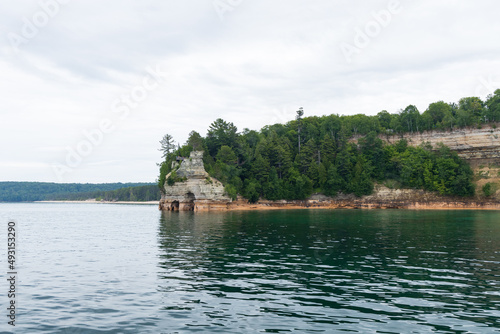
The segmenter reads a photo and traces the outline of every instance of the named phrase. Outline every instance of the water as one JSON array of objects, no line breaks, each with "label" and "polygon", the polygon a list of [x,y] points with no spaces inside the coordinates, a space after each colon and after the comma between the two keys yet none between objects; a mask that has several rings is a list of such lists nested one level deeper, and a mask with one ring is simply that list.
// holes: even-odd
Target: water
[{"label": "water", "polygon": [[[17,333],[310,333],[356,332],[361,333],[485,333],[500,332],[500,211],[402,211],[316,210],[210,213],[159,213],[155,206],[80,204],[0,204],[0,218],[2,222],[0,303],[3,311],[7,308],[6,283],[6,224],[8,219],[17,219],[19,235],[19,265]],[[0,333],[11,330],[2,311]]]}]

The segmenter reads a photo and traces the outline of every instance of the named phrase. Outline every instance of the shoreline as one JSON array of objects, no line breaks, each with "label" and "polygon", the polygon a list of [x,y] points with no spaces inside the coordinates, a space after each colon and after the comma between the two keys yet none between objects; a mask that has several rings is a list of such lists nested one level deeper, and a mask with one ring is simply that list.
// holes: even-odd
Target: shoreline
[{"label": "shoreline", "polygon": [[[204,203],[200,205],[195,205],[194,210],[179,210],[183,211],[208,212],[254,211],[289,210],[393,210],[413,210],[417,211],[434,210],[475,210],[500,211],[500,202],[492,201],[393,201],[375,201],[359,200],[351,201],[347,200],[315,201],[308,200],[302,201],[281,202],[265,201],[254,203],[239,200],[234,202],[226,203],[215,202],[211,203]],[[165,203],[160,203],[159,210],[167,212],[171,210],[166,209]],[[178,209],[173,211],[179,212]]]},{"label": "shoreline", "polygon": [[422,211],[435,210],[439,211],[454,210],[469,210],[492,211],[500,211],[500,203],[489,203],[485,204],[471,203],[422,203],[414,202],[416,203],[397,205],[381,205],[378,203],[365,203],[358,205],[353,204],[349,205],[338,205],[334,204],[316,205],[284,205],[254,204],[239,204],[235,206],[231,205],[230,204],[226,210],[219,210],[215,209],[209,210],[197,210],[198,212],[221,211],[259,211],[282,210],[302,210],[306,209],[313,210],[407,210]]},{"label": "shoreline", "polygon": [[[500,211],[500,203],[490,202],[485,203],[479,202],[431,202],[423,203],[419,202],[405,203],[374,203],[376,202],[348,203],[343,201],[340,203],[321,203],[305,201],[302,203],[274,203],[270,202],[258,203],[253,204],[238,201],[227,204],[227,206],[218,206],[214,208],[196,210],[196,212],[251,211],[291,210],[337,210],[341,209],[356,210],[437,210],[483,210],[492,211],[496,210]],[[85,200],[80,201],[72,200],[51,200],[49,201],[35,201],[31,203],[53,203],[76,204],[113,204],[136,205],[153,205],[158,206],[161,201],[148,201],[144,202],[134,201],[107,201]]]},{"label": "shoreline", "polygon": [[107,201],[85,200],[79,200],[81,201],[75,200],[50,200],[46,201],[35,201],[32,203],[58,203],[79,204],[128,204],[149,205],[158,205],[159,201]]},{"label": "shoreline", "polygon": [[351,194],[347,195],[339,194],[335,197],[329,197],[319,193],[313,194],[309,199],[301,200],[283,200],[273,201],[262,199],[255,203],[250,203],[239,195],[237,200],[231,202],[219,200],[204,200],[191,202],[183,201],[173,201],[162,198],[159,203],[159,209],[163,211],[174,210],[174,211],[183,210],[200,212],[237,211],[299,210],[303,209],[324,210],[344,209],[379,210],[401,209],[406,210],[495,210],[500,211],[500,201],[499,197],[489,198],[465,198],[445,196],[441,196],[434,193],[415,189],[390,189],[382,185],[376,185],[372,195],[357,197]]}]

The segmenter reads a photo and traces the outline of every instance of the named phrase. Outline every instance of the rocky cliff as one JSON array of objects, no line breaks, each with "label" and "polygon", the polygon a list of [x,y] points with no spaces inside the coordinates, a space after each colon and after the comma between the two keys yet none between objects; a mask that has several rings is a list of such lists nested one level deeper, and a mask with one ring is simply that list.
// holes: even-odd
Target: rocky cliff
[{"label": "rocky cliff", "polygon": [[[390,143],[394,143],[403,138],[407,139],[409,145],[417,146],[424,142],[428,142],[434,147],[442,143],[458,153],[458,155],[469,162],[473,168],[476,176],[476,197],[467,199],[446,197],[441,196],[421,190],[407,189],[389,189],[379,184],[372,195],[358,198],[352,195],[330,198],[320,195],[315,195],[305,201],[271,201],[261,200],[255,204],[251,204],[242,198],[233,202],[225,194],[223,185],[217,180],[210,177],[204,168],[202,158],[204,152],[192,152],[190,157],[174,167],[178,181],[171,185],[165,184],[160,206],[161,210],[181,211],[186,210],[204,211],[211,210],[231,210],[272,209],[287,208],[291,209],[306,208],[395,208],[418,209],[458,209],[462,208],[473,209],[500,209],[500,124],[496,125],[483,125],[482,129],[473,128],[462,129],[451,131],[429,131],[422,133],[418,133],[393,136],[381,135],[380,138]],[[493,195],[485,197],[480,189],[487,183],[495,184]]]},{"label": "rocky cliff", "polygon": [[160,210],[171,211],[201,211],[226,209],[231,199],[225,195],[224,185],[216,179],[210,177],[204,168],[203,161],[203,151],[193,151],[188,159],[187,157],[179,163],[173,166],[173,171],[167,175],[167,180],[172,177],[175,171],[174,183],[170,185],[166,182],[164,186],[159,206]]},{"label": "rocky cliff", "polygon": [[[403,138],[407,140],[410,145],[416,146],[425,142],[429,143],[435,148],[440,142],[449,147],[469,163],[474,171],[476,189],[475,204],[467,200],[461,204],[455,206],[469,205],[472,209],[476,205],[481,206],[491,202],[498,203],[500,199],[500,124],[488,124],[482,125],[481,129],[475,128],[467,128],[450,131],[428,131],[421,133],[406,134],[402,136],[387,136],[383,135],[379,137],[389,143],[394,143]],[[494,189],[493,194],[489,197],[485,199],[482,189],[487,183],[491,183]],[[452,199],[443,197],[432,200],[434,203],[457,202]]]},{"label": "rocky cliff", "polygon": [[309,199],[301,201],[273,201],[261,200],[256,203],[251,204],[242,198],[229,204],[227,209],[234,210],[262,210],[285,209],[415,209],[422,210],[429,209],[433,210],[454,209],[477,209],[500,210],[500,202],[493,198],[468,198],[446,197],[438,195],[424,190],[412,189],[390,189],[382,185],[376,185],[373,195],[365,196],[359,198],[352,195],[344,195],[340,194],[333,198],[318,194],[313,195]]},{"label": "rocky cliff", "polygon": [[438,143],[442,143],[458,153],[460,157],[465,159],[474,167],[481,165],[495,164],[500,165],[500,124],[485,124],[481,129],[473,128],[467,128],[450,131],[428,131],[421,133],[409,133],[402,136],[398,135],[390,136],[381,135],[380,138],[390,143],[394,143],[403,138],[407,139],[409,144],[416,146],[424,142],[429,142],[434,148]]}]

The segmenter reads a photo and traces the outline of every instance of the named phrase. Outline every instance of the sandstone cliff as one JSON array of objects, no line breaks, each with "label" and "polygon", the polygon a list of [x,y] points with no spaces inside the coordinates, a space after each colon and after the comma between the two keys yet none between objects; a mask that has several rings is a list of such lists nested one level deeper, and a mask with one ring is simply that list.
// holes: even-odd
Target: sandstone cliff
[{"label": "sandstone cliff", "polygon": [[[440,142],[449,147],[470,164],[474,171],[475,177],[476,193],[475,200],[479,203],[483,203],[496,202],[500,201],[500,189],[496,190],[488,199],[484,197],[482,191],[482,187],[488,183],[495,185],[495,189],[500,188],[500,124],[484,124],[481,129],[475,128],[467,128],[450,131],[428,131],[421,133],[406,134],[402,136],[389,136],[381,135],[380,138],[389,143],[394,143],[403,138],[407,140],[410,145],[416,146],[425,142],[429,143],[435,148]],[[446,198],[441,198],[441,202],[450,200]]]},{"label": "sandstone cliff", "polygon": [[[219,181],[209,177],[203,166],[203,152],[192,152],[190,158],[184,160],[176,169],[177,177],[185,180],[169,186],[166,183],[160,204],[160,210],[194,210],[198,211],[217,210],[234,210],[296,208],[395,208],[418,209],[500,209],[500,125],[484,125],[481,129],[474,128],[462,129],[451,131],[429,131],[422,133],[418,133],[393,136],[381,135],[380,138],[389,143],[394,143],[402,138],[407,139],[409,145],[417,146],[424,142],[428,142],[434,147],[442,143],[457,152],[459,156],[468,161],[475,171],[476,197],[467,199],[446,197],[421,190],[409,189],[390,189],[382,185],[376,185],[373,195],[357,198],[352,195],[340,195],[334,198],[330,198],[318,194],[305,201],[272,201],[262,200],[255,204],[251,204],[242,198],[233,202],[225,195],[223,186]],[[489,197],[485,197],[481,190],[486,183],[491,183],[495,185],[495,192]]]},{"label": "sandstone cliff", "polygon": [[442,143],[458,153],[460,157],[467,160],[472,167],[491,164],[500,164],[500,124],[484,124],[481,129],[471,128],[458,129],[451,131],[428,131],[421,133],[408,133],[401,136],[400,135],[388,136],[382,135],[379,137],[389,143],[394,143],[403,138],[408,140],[409,145],[417,146],[424,142],[429,142],[434,148],[438,143]]},{"label": "sandstone cliff", "polygon": [[[180,165],[174,166],[174,170],[177,176],[177,181],[172,185],[165,183],[159,206],[160,210],[171,211],[195,211],[218,210],[227,208],[227,204],[231,202],[231,199],[225,195],[224,185],[216,179],[210,177],[204,168],[203,161],[203,151],[193,151],[189,158],[183,160]],[[167,179],[174,173],[167,174]]]},{"label": "sandstone cliff", "polygon": [[500,210],[500,202],[496,199],[444,197],[427,191],[415,189],[390,189],[382,185],[376,185],[373,195],[365,196],[359,198],[352,195],[344,195],[340,194],[333,198],[328,197],[321,194],[316,194],[307,200],[299,201],[274,201],[260,200],[259,202],[252,204],[242,198],[228,205],[228,209],[233,210],[263,210],[286,209],[416,209],[420,210],[429,209],[435,210],[452,209],[479,209]]}]

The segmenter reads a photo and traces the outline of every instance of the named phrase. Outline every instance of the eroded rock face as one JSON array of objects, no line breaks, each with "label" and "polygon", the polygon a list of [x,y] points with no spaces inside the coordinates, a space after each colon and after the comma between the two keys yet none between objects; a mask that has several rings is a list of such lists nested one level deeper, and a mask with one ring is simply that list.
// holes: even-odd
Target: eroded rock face
[{"label": "eroded rock face", "polygon": [[403,138],[407,139],[409,145],[417,146],[424,142],[428,142],[435,148],[439,142],[447,146],[452,150],[457,152],[460,157],[465,159],[473,166],[477,166],[481,164],[500,164],[500,124],[493,125],[487,124],[480,129],[474,128],[459,129],[451,131],[428,131],[421,133],[405,134],[402,136],[380,136],[380,138],[390,143],[394,143]]},{"label": "eroded rock face", "polygon": [[176,173],[179,178],[186,178],[186,180],[181,182],[176,182],[170,186],[165,182],[164,189],[160,203],[160,210],[171,211],[196,211],[219,210],[226,209],[231,199],[225,195],[224,185],[216,179],[210,177],[204,168],[203,161],[203,151],[192,151],[190,157],[181,162],[180,166],[177,170]]}]

